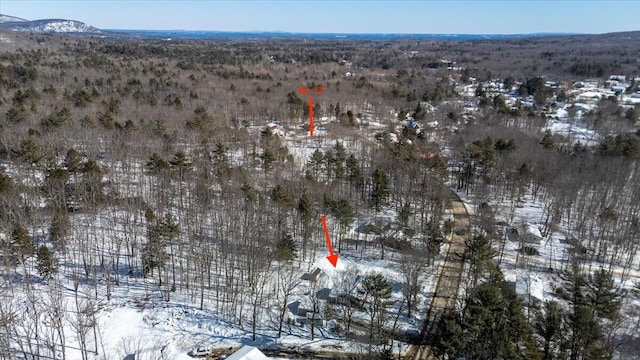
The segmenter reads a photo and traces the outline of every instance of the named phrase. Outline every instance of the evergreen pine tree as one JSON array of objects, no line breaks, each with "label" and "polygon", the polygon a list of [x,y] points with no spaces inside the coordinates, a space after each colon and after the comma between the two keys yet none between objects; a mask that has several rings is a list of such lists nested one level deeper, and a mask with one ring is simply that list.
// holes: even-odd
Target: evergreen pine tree
[{"label": "evergreen pine tree", "polygon": [[543,310],[536,313],[533,324],[537,333],[543,340],[543,360],[551,360],[556,358],[555,350],[562,336],[564,312],[558,303],[554,301],[546,301]]},{"label": "evergreen pine tree", "polygon": [[12,232],[11,237],[11,241],[9,245],[10,250],[13,255],[19,257],[23,262],[27,256],[33,255],[36,249],[26,229],[20,224],[16,224]]},{"label": "evergreen pine tree", "polygon": [[289,206],[291,204],[291,200],[287,191],[286,188],[279,184],[271,191],[271,197],[272,201],[273,201],[279,205],[284,206]]},{"label": "evergreen pine tree", "polygon": [[321,150],[316,149],[311,156],[307,162],[307,166],[311,171],[314,177],[314,179],[317,179],[321,172],[324,165],[324,155]]},{"label": "evergreen pine tree", "polygon": [[263,169],[266,170],[272,169],[271,168],[273,164],[276,160],[276,158],[271,149],[267,147],[268,148],[264,148],[262,156],[261,155]]},{"label": "evergreen pine tree", "polygon": [[596,310],[592,308],[590,299],[588,279],[582,272],[580,268],[580,264],[574,261],[571,265],[567,278],[566,284],[566,298],[570,304],[570,308],[567,314],[565,322],[569,336],[566,336],[561,350],[567,353],[571,360],[586,359],[599,359],[606,354],[607,350],[602,344],[603,334],[601,325],[596,317]]},{"label": "evergreen pine tree", "polygon": [[371,196],[370,194],[371,201],[376,211],[380,211],[380,207],[387,199],[389,194],[388,185],[389,180],[387,175],[384,171],[380,169],[376,169],[373,174]]},{"label": "evergreen pine tree", "polygon": [[295,258],[297,250],[295,243],[291,234],[285,233],[283,231],[282,235],[276,245],[275,256],[277,260],[291,260]]},{"label": "evergreen pine tree", "polygon": [[165,171],[169,169],[169,163],[163,159],[162,158],[161,156],[156,153],[153,153],[150,159],[146,164],[146,168],[150,171],[149,172],[155,175],[158,175]]},{"label": "evergreen pine tree", "polygon": [[358,189],[361,189],[364,182],[359,162],[355,156],[352,154],[346,159],[347,174],[350,184]]},{"label": "evergreen pine tree", "polygon": [[392,289],[387,280],[382,274],[377,273],[373,273],[365,276],[361,283],[359,291],[363,295],[365,304],[365,310],[369,316],[369,339],[372,344],[377,343],[383,339],[383,331],[386,320],[387,310],[391,303],[389,300],[391,297]]},{"label": "evergreen pine tree", "polygon": [[591,308],[596,316],[612,320],[616,318],[622,302],[622,291],[616,286],[611,274],[602,268],[589,276],[589,280],[587,283],[588,291],[586,296]]},{"label": "evergreen pine tree", "polygon": [[532,329],[524,314],[521,301],[517,298],[514,289],[506,284],[502,275],[499,271],[492,271],[486,281],[469,290],[463,309],[458,313],[451,312],[440,318],[436,326],[436,332],[434,336],[434,343],[435,351],[441,355],[447,355],[451,358],[482,359],[517,359],[528,360],[539,359],[540,355],[534,340]]},{"label": "evergreen pine tree", "polygon": [[54,254],[44,245],[42,245],[38,248],[37,255],[37,263],[36,267],[39,275],[45,279],[51,279],[58,271],[58,261]]},{"label": "evergreen pine tree", "polygon": [[220,142],[218,142],[214,151],[213,150],[214,158],[215,162],[218,173],[221,173],[229,169],[229,163],[228,150],[226,146]]},{"label": "evergreen pine tree", "polygon": [[311,223],[313,219],[313,205],[311,200],[306,193],[303,193],[298,202],[297,207],[298,215],[299,215],[302,227],[302,255],[304,260],[306,256],[307,245],[311,238],[312,232]]}]

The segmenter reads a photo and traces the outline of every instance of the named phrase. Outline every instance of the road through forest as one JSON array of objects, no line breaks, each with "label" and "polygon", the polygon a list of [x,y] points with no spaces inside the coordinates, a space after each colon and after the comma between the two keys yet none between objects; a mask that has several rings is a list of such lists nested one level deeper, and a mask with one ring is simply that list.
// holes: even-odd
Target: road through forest
[{"label": "road through forest", "polygon": [[470,216],[464,204],[453,191],[452,196],[451,204],[454,220],[453,230],[450,237],[448,249],[444,261],[441,266],[434,294],[430,301],[423,323],[420,334],[420,343],[425,345],[414,345],[409,349],[407,359],[436,359],[431,350],[428,344],[428,340],[441,314],[446,310],[455,306],[460,285],[464,269],[464,260],[463,256],[465,249],[465,242],[466,238],[471,232],[471,221]]}]

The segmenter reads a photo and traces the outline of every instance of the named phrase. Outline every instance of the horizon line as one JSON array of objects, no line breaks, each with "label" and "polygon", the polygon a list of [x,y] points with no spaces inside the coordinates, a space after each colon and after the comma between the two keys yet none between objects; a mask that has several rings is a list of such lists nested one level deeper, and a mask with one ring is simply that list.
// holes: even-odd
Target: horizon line
[{"label": "horizon line", "polygon": [[[294,34],[325,34],[348,35],[430,35],[453,36],[465,35],[490,36],[502,36],[525,35],[599,35],[613,32],[597,33],[569,32],[556,32],[552,31],[538,32],[508,33],[440,33],[436,32],[432,33],[422,32],[424,33],[410,32],[331,32],[298,31],[276,30],[218,30],[172,29],[120,28],[100,28],[100,30],[111,31],[145,31],[168,32],[205,32],[228,33],[271,33]],[[628,31],[618,31],[621,32],[632,32],[640,30],[630,30]]]}]

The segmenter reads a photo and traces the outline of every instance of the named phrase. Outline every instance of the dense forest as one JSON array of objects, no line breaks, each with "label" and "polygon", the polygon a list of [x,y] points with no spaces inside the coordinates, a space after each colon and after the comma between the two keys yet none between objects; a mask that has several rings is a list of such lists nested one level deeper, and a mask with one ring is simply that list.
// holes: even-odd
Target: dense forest
[{"label": "dense forest", "polygon": [[[0,303],[0,357],[34,359],[68,356],[65,349],[73,343],[85,359],[110,356],[100,349],[98,317],[108,302],[132,303],[139,308],[177,299],[252,333],[253,340],[268,328],[284,336],[287,307],[301,283],[299,272],[310,272],[316,259],[327,250],[318,216],[326,213],[336,251],[351,261],[388,260],[398,265],[398,278],[352,268],[331,280],[339,294],[334,303],[321,303],[315,295],[327,282],[310,282],[306,294],[311,313],[339,321],[331,331],[346,340],[367,344],[361,358],[392,357],[393,341],[416,343],[416,337],[397,329],[398,319],[419,318],[425,312],[422,283],[438,272],[435,264],[453,227],[447,216],[452,189],[474,200],[473,224],[464,255],[466,271],[458,307],[444,311],[427,340],[436,355],[470,359],[605,359],[637,353],[640,285],[622,287],[639,268],[636,258],[640,244],[640,183],[637,176],[640,147],[637,108],[624,109],[615,98],[603,99],[579,121],[599,136],[593,145],[548,131],[544,110],[558,105],[564,93],[545,88],[544,79],[570,82],[619,74],[639,75],[637,33],[484,41],[419,41],[175,40],[82,37],[4,33],[0,56],[0,249],[2,276]],[[552,290],[556,299],[533,305],[525,303],[506,282],[498,257],[506,243],[504,214],[512,214],[524,198],[543,204],[543,237],[568,228],[572,250],[562,264],[528,262],[535,250],[525,248],[516,262],[554,275],[561,285]],[[490,96],[479,86],[471,100],[455,91],[458,86],[497,78],[533,96],[539,107],[508,107],[500,95]],[[308,137],[309,107],[300,87],[323,90],[312,94],[319,134]],[[385,224],[401,236],[354,236],[375,232],[375,218],[392,218]],[[144,290],[131,299],[113,295],[143,283]],[[311,318],[310,337],[324,337]],[[419,123],[421,131],[406,125],[406,118]],[[470,100],[478,103],[474,113],[464,107]],[[510,210],[498,209],[498,203],[510,203]],[[353,231],[368,226],[369,232]]]}]

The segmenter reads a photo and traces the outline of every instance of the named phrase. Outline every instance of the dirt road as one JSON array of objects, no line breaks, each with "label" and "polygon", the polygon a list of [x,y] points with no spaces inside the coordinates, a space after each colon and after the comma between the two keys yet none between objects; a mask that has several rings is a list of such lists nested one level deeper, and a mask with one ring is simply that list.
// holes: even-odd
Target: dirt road
[{"label": "dirt road", "polygon": [[[465,249],[465,240],[471,229],[471,220],[466,208],[461,200],[452,191],[452,199],[451,201],[454,219],[454,228],[449,241],[449,246],[444,261],[441,266],[435,291],[424,319],[420,335],[421,343],[425,344],[433,330],[433,328],[443,311],[449,308],[454,307],[456,302],[459,288],[464,269],[464,261],[463,256]],[[417,345],[409,349],[407,359],[436,359],[428,345]]]}]

